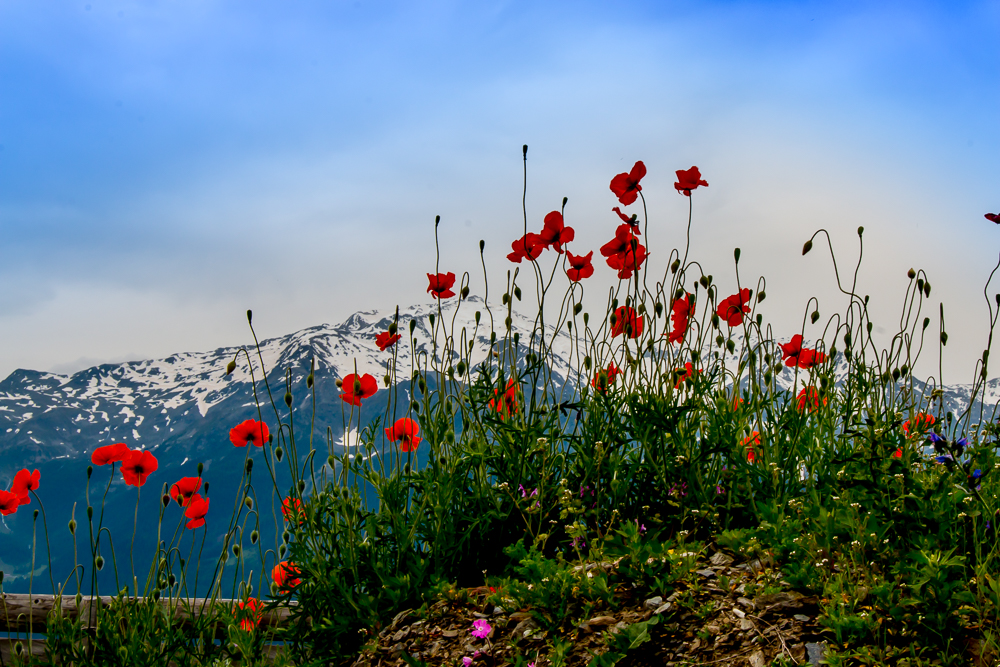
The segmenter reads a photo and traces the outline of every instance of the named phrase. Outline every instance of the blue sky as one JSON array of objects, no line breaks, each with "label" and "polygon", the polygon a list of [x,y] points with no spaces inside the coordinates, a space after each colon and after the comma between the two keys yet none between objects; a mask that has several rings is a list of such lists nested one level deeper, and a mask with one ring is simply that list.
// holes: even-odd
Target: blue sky
[{"label": "blue sky", "polygon": [[[743,283],[765,275],[768,297],[761,310],[781,336],[798,331],[809,296],[818,297],[823,318],[842,308],[827,252],[800,256],[801,244],[820,226],[831,231],[842,273],[857,259],[857,225],[867,228],[858,289],[870,295],[878,329],[896,331],[909,267],[926,269],[934,289],[926,313],[937,323],[938,301],[944,301],[949,335],[944,381],[967,382],[986,341],[988,315],[982,289],[1000,250],[1000,230],[982,217],[1000,211],[997,171],[1000,160],[1000,2],[397,2],[39,1],[3,0],[0,11],[0,377],[19,367],[66,372],[101,363],[249,342],[243,312],[252,307],[258,332],[265,338],[344,318],[354,311],[422,301],[434,259],[433,218],[441,214],[442,270],[470,271],[473,293],[482,293],[477,241],[485,239],[492,286],[504,282],[509,245],[521,230],[522,144],[529,144],[527,212],[533,228],[568,196],[567,221],[578,230],[574,253],[595,250],[615,233],[609,179],[642,159],[650,172],[642,183],[649,207],[651,262],[662,269],[671,248],[682,246],[688,201],[673,190],[674,171],[698,165],[711,187],[696,191],[691,255],[713,274],[724,296],[735,290],[731,251],[740,245]],[[611,270],[599,265],[589,293],[597,298],[611,285]],[[936,348],[922,355],[936,371]]]}]

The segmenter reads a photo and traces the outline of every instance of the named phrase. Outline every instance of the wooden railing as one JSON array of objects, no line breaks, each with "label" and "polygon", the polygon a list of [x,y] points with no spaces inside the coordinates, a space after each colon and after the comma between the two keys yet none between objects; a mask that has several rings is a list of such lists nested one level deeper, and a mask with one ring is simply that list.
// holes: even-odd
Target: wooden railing
[{"label": "wooden railing", "polygon": [[[3,593],[0,597],[0,634],[13,633],[45,633],[49,614],[54,610],[57,598],[51,595],[35,595]],[[191,627],[197,617],[214,606],[237,607],[239,600],[228,599],[189,598],[161,598],[157,604],[180,621],[182,627]],[[120,599],[114,596],[84,597],[78,606],[76,596],[65,596],[60,599],[61,614],[66,618],[75,620],[82,617],[84,628],[93,628],[96,624],[98,606],[105,607]],[[10,664],[15,645],[20,640],[24,651],[30,650],[33,655],[44,656],[44,639],[22,640],[0,637],[0,658],[6,666]],[[284,626],[292,613],[289,606],[296,606],[298,602],[290,601],[289,605],[273,609],[261,615],[258,627],[263,629]],[[266,654],[272,659],[282,647],[278,645],[265,645]],[[217,631],[217,636],[225,636],[226,628],[221,626]],[[233,665],[239,664],[238,660],[232,659]],[[130,602],[135,602],[135,598],[126,598]]]}]

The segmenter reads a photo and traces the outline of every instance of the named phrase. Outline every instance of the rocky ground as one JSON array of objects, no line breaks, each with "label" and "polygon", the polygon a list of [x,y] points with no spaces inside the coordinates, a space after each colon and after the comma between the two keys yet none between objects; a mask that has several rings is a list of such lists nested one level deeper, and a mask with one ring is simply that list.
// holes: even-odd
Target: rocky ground
[{"label": "rocky ground", "polygon": [[[352,667],[420,665],[462,665],[464,657],[472,659],[472,665],[509,665],[535,663],[536,667],[558,664],[558,654],[566,667],[589,665],[599,654],[606,657],[596,664],[639,667],[657,665],[729,665],[818,664],[832,635],[816,622],[820,605],[816,597],[792,590],[770,563],[758,560],[737,563],[734,555],[716,551],[700,555],[690,576],[665,597],[644,594],[627,583],[616,580],[616,563],[591,564],[589,568],[602,568],[614,590],[614,602],[603,609],[590,609],[586,617],[574,618],[572,612],[555,630],[537,609],[506,610],[485,601],[490,591],[485,587],[458,591],[442,596],[422,614],[405,610],[376,635]],[[474,621],[484,619],[493,629],[485,640],[472,635]]]}]

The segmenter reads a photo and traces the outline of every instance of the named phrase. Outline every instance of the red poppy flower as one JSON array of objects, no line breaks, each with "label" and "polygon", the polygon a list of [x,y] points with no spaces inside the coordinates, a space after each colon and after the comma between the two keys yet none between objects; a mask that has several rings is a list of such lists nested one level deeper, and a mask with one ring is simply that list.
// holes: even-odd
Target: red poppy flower
[{"label": "red poppy flower", "polygon": [[894,453],[892,456],[896,458],[902,458],[903,452],[901,447],[899,447]]},{"label": "red poppy flower", "polygon": [[615,382],[616,376],[622,372],[613,362],[608,365],[607,369],[598,371],[592,381],[591,385],[598,391],[602,393],[606,392],[609,386]]},{"label": "red poppy flower", "polygon": [[[912,421],[912,427],[917,435],[920,435],[936,422],[935,417],[932,415],[920,412],[915,415]],[[902,427],[905,434],[910,435],[911,424],[911,420],[906,420]]]},{"label": "red poppy flower", "polygon": [[608,265],[619,272],[619,279],[630,279],[633,271],[640,269],[646,257],[646,249],[635,237],[635,231],[629,224],[622,224],[617,228],[615,238],[601,247],[601,253],[606,259]]},{"label": "red poppy flower", "polygon": [[265,422],[249,419],[230,429],[230,439],[234,446],[243,447],[252,444],[258,447],[263,447],[263,444],[269,440],[269,430]]},{"label": "red poppy flower", "polygon": [[690,196],[692,190],[700,186],[709,186],[707,182],[701,179],[701,174],[698,167],[694,166],[688,170],[677,170],[676,173],[678,180],[674,185],[676,190],[680,193],[682,192],[685,196]]},{"label": "red poppy flower", "polygon": [[384,351],[395,344],[401,338],[400,334],[391,335],[388,331],[380,333],[376,336],[376,343],[381,351]]},{"label": "red poppy flower", "polygon": [[507,255],[508,259],[513,262],[519,263],[524,259],[531,261],[535,260],[546,247],[540,235],[530,232],[519,239],[512,242],[511,246],[513,251]]},{"label": "red poppy flower", "polygon": [[[675,384],[675,389],[679,388],[683,381],[690,379],[693,379],[695,370],[693,367],[691,362],[686,362],[684,370],[679,370],[677,380]],[[697,369],[697,373],[702,373],[703,369]]]},{"label": "red poppy flower", "polygon": [[202,481],[200,477],[184,477],[170,487],[169,495],[180,507],[188,507],[192,498],[196,493],[200,487]]},{"label": "red poppy flower", "polygon": [[1000,214],[987,213],[984,217],[988,220],[1000,225]]},{"label": "red poppy flower", "polygon": [[622,221],[632,227],[635,234],[640,235],[638,219],[634,216],[627,216],[621,211],[619,207],[613,207],[613,211],[617,214]]},{"label": "red poppy flower", "polygon": [[397,420],[391,428],[385,428],[385,436],[392,442],[400,442],[400,450],[404,452],[411,452],[416,450],[421,440],[417,435],[419,432],[419,425],[415,420],[404,417]]},{"label": "red poppy flower", "polygon": [[694,315],[695,302],[695,298],[693,294],[685,292],[685,297],[674,300],[671,306],[672,313],[671,316],[672,330],[669,334],[668,343],[682,343],[687,330],[689,322]]},{"label": "red poppy flower", "polygon": [[544,217],[544,227],[539,236],[543,245],[547,248],[551,246],[555,248],[558,253],[563,254],[562,244],[572,241],[575,237],[575,232],[573,228],[565,226],[562,214],[558,211],[552,211]]},{"label": "red poppy flower", "polygon": [[518,411],[517,400],[517,393],[519,386],[512,377],[507,382],[507,389],[501,397],[499,389],[494,389],[495,397],[489,401],[489,407],[496,410],[504,418]]},{"label": "red poppy flower", "polygon": [[629,205],[636,201],[638,193],[642,189],[638,182],[646,175],[646,169],[643,161],[636,161],[630,173],[622,173],[615,176],[611,181],[610,188],[617,197],[622,205]]},{"label": "red poppy flower", "polygon": [[748,305],[750,298],[750,290],[744,287],[739,294],[731,295],[720,303],[717,309],[717,313],[720,318],[727,322],[730,327],[737,326],[743,322],[743,314],[751,312]]},{"label": "red poppy flower", "polygon": [[623,334],[630,338],[634,339],[639,337],[643,330],[643,320],[641,316],[637,316],[636,312],[631,307],[621,306],[615,312],[612,327],[612,337],[616,337]]},{"label": "red poppy flower", "polygon": [[747,457],[747,462],[754,463],[755,457],[754,446],[760,447],[760,437],[758,431],[753,431],[751,434],[743,439],[742,445],[748,448]]},{"label": "red poppy flower", "polygon": [[786,366],[793,367],[797,365],[801,368],[807,369],[822,363],[826,358],[825,354],[815,349],[806,348],[802,349],[802,338],[801,334],[797,334],[792,337],[791,342],[780,345]]},{"label": "red poppy flower", "polygon": [[250,632],[259,626],[262,616],[262,607],[260,603],[256,598],[250,597],[245,602],[241,601],[238,604],[237,616],[242,618],[240,625],[241,629]]},{"label": "red poppy flower", "polygon": [[92,454],[92,463],[97,466],[101,466],[110,463],[125,461],[131,451],[125,443],[115,443],[117,444],[103,446],[96,449]]},{"label": "red poppy flower", "polygon": [[30,498],[29,492],[38,488],[40,475],[39,470],[35,469],[33,473],[29,473],[28,469],[22,469],[15,475],[10,492],[19,497],[19,504],[30,504]]},{"label": "red poppy flower", "polygon": [[285,520],[291,522],[297,515],[300,526],[306,521],[307,517],[303,503],[297,498],[290,497],[284,499],[282,506],[282,513]]},{"label": "red poppy flower", "polygon": [[[820,397],[818,390],[813,386],[807,386],[798,394],[797,401],[797,407],[800,411],[805,409],[811,412],[819,409]],[[827,399],[823,396],[823,405],[827,405]]]},{"label": "red poppy flower", "polygon": [[367,373],[360,377],[354,374],[350,374],[343,379],[341,390],[341,399],[355,406],[360,407],[362,400],[370,397],[376,393],[378,389],[377,382],[373,376]]},{"label": "red poppy flower", "polygon": [[440,299],[455,296],[455,294],[451,289],[455,282],[455,274],[451,271],[446,274],[442,273],[435,274],[427,274],[429,281],[427,292],[432,293],[434,297]]},{"label": "red poppy flower", "polygon": [[283,561],[277,564],[272,570],[272,579],[279,589],[288,589],[301,583],[301,579],[297,577],[302,573],[294,563]]},{"label": "red poppy flower", "polygon": [[4,490],[0,490],[0,514],[5,516],[15,513],[20,505],[18,496],[11,492]]},{"label": "red poppy flower", "polygon": [[571,281],[575,282],[593,275],[594,271],[592,264],[593,251],[589,252],[586,256],[578,256],[574,255],[567,250],[566,255],[571,268],[567,269],[567,275]]},{"label": "red poppy flower", "polygon": [[126,484],[139,487],[143,486],[148,476],[157,469],[158,465],[157,459],[151,452],[143,450],[141,451],[136,450],[131,452],[129,456],[123,463],[121,468],[122,474]]},{"label": "red poppy flower", "polygon": [[204,525],[206,516],[209,508],[210,499],[204,498],[199,494],[194,493],[183,515],[190,520],[186,525],[186,529],[194,529]]}]

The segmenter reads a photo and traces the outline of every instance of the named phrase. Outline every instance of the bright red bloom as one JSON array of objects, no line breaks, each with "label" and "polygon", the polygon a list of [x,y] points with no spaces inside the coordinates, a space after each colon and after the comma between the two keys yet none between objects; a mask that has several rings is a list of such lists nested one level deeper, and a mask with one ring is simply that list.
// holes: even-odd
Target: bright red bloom
[{"label": "bright red bloom", "polygon": [[200,477],[184,477],[171,486],[169,492],[170,496],[179,506],[184,507],[188,506],[200,487],[202,481]]},{"label": "bright red bloom", "polygon": [[397,420],[391,428],[385,428],[385,436],[392,442],[400,442],[400,450],[404,452],[411,452],[416,450],[421,440],[417,435],[419,432],[419,425],[415,420],[404,417]]},{"label": "bright red bloom", "polygon": [[797,365],[801,368],[808,369],[825,361],[827,355],[815,349],[802,349],[802,338],[801,334],[797,334],[792,337],[791,342],[780,345],[786,366],[793,367]]},{"label": "bright red bloom", "polygon": [[[916,414],[912,421],[912,427],[918,435],[922,433],[935,423],[935,416],[921,412]],[[911,420],[906,420],[902,427],[905,434],[910,435],[911,424]]]},{"label": "bright red bloom", "polygon": [[753,431],[751,434],[743,439],[742,445],[748,448],[747,457],[747,462],[754,463],[755,457],[754,446],[760,447],[760,437],[758,431]]},{"label": "bright red bloom", "polygon": [[194,493],[183,515],[190,520],[186,525],[186,529],[192,529],[200,527],[205,524],[205,520],[209,507],[210,499],[204,498],[199,494]]},{"label": "bright red bloom", "polygon": [[542,237],[538,234],[529,232],[519,239],[512,242],[511,246],[513,251],[507,255],[508,259],[513,262],[519,263],[524,259],[531,261],[535,260],[547,246],[542,240]]},{"label": "bright red bloom", "polygon": [[678,192],[690,197],[691,191],[700,186],[709,186],[707,182],[701,179],[701,174],[698,167],[694,166],[688,170],[677,170],[676,173],[678,180],[675,184],[675,188]]},{"label": "bright red bloom", "polygon": [[629,205],[636,201],[638,193],[642,189],[638,182],[646,175],[646,167],[642,161],[637,161],[629,173],[621,173],[615,176],[611,181],[610,188],[617,197],[622,205]]},{"label": "bright red bloom", "polygon": [[141,451],[132,451],[129,456],[123,463],[121,470],[126,484],[139,487],[143,486],[148,476],[158,468],[158,462],[154,455],[148,451],[143,450]]},{"label": "bright red bloom", "polygon": [[262,607],[260,603],[256,598],[250,597],[246,602],[240,601],[236,613],[237,616],[242,617],[240,624],[241,629],[251,633],[260,623],[262,616]]},{"label": "bright red bloom", "polygon": [[33,473],[29,473],[28,469],[22,469],[15,475],[10,492],[19,497],[19,504],[30,504],[30,498],[29,492],[38,488],[40,475],[39,470],[35,469]]},{"label": "bright red bloom", "polygon": [[[677,380],[675,384],[675,389],[679,388],[683,381],[690,379],[693,379],[695,370],[691,362],[686,362],[684,370],[679,370]],[[697,369],[697,373],[702,373],[703,369]]]},{"label": "bright red bloom", "polygon": [[362,400],[370,397],[376,393],[378,389],[377,382],[373,376],[367,373],[360,377],[354,374],[350,374],[343,379],[341,390],[342,390],[341,399],[351,404],[360,408]]},{"label": "bright red bloom", "polygon": [[380,333],[376,336],[376,343],[381,351],[384,351],[395,344],[402,337],[399,333],[392,335],[388,331]]},{"label": "bright red bloom", "polygon": [[902,458],[903,452],[901,447],[899,447],[894,453],[892,456],[896,458]]},{"label": "bright red bloom", "polygon": [[634,339],[639,337],[643,330],[643,320],[641,316],[637,316],[636,312],[631,307],[621,306],[615,312],[612,327],[612,337],[616,337],[623,334],[630,338]]},{"label": "bright red bloom", "polygon": [[646,248],[635,238],[636,230],[628,224],[622,224],[617,228],[615,238],[601,247],[601,254],[606,257],[608,266],[618,271],[620,280],[631,278],[632,272],[641,268],[646,256]]},{"label": "bright red bloom", "polygon": [[609,386],[615,382],[616,376],[622,372],[613,362],[608,365],[607,369],[598,371],[592,381],[591,385],[598,391],[605,394]]},{"label": "bright red bloom", "polygon": [[5,516],[15,513],[20,505],[18,496],[11,492],[4,490],[0,490],[0,514]]},{"label": "bright red bloom", "polygon": [[540,234],[541,241],[546,248],[550,247],[554,247],[558,253],[563,254],[562,244],[572,241],[575,237],[575,232],[573,228],[565,226],[562,214],[558,211],[552,211],[544,217],[544,227]]},{"label": "bright red bloom", "polygon": [[517,393],[519,386],[512,377],[508,381],[506,390],[501,397],[499,388],[494,390],[495,398],[491,399],[489,403],[489,407],[496,410],[504,418],[518,411],[517,398]]},{"label": "bright red bloom", "polygon": [[671,316],[672,330],[669,334],[668,343],[682,343],[690,321],[694,317],[695,302],[695,298],[693,294],[685,292],[685,297],[674,300],[671,306],[672,313]]},{"label": "bright red bloom", "polygon": [[285,520],[291,522],[297,515],[300,526],[306,521],[307,517],[303,502],[297,498],[290,497],[283,500],[282,507],[282,513]]},{"label": "bright red bloom", "polygon": [[582,279],[592,276],[594,272],[594,268],[592,264],[593,251],[591,251],[585,256],[578,256],[574,255],[567,250],[566,255],[571,268],[567,269],[567,275],[571,281],[576,282]]},{"label": "bright red bloom", "polygon": [[125,461],[131,451],[125,443],[115,443],[117,444],[103,446],[96,449],[92,454],[92,464],[100,466],[110,463]]},{"label": "bright red bloom", "polygon": [[277,564],[272,570],[272,579],[279,589],[288,589],[301,583],[301,579],[297,577],[302,573],[294,563],[283,561]]},{"label": "bright red bloom", "polygon": [[427,274],[429,281],[427,292],[432,293],[434,297],[440,299],[455,296],[455,294],[451,289],[455,282],[455,274],[451,271],[446,274],[442,273],[435,274]]},{"label": "bright red bloom", "polygon": [[258,447],[263,447],[263,444],[269,440],[269,430],[265,422],[248,419],[230,430],[230,439],[234,446],[243,447],[252,444]]},{"label": "bright red bloom", "polygon": [[[797,401],[797,407],[800,411],[805,409],[811,412],[819,409],[820,399],[819,391],[813,386],[807,386],[798,394]],[[827,405],[827,398],[823,397],[823,405]]]},{"label": "bright red bloom", "polygon": [[636,235],[641,235],[639,228],[639,224],[636,216],[627,216],[621,211],[619,207],[613,207],[613,211],[617,214],[622,221],[632,227]]},{"label": "bright red bloom", "polygon": [[988,220],[1000,225],[1000,214],[987,213],[984,217]]},{"label": "bright red bloom", "polygon": [[731,295],[720,303],[717,309],[717,313],[720,318],[728,323],[730,327],[737,326],[743,322],[743,314],[751,312],[748,305],[750,298],[750,292],[749,288],[743,288],[739,294]]}]

